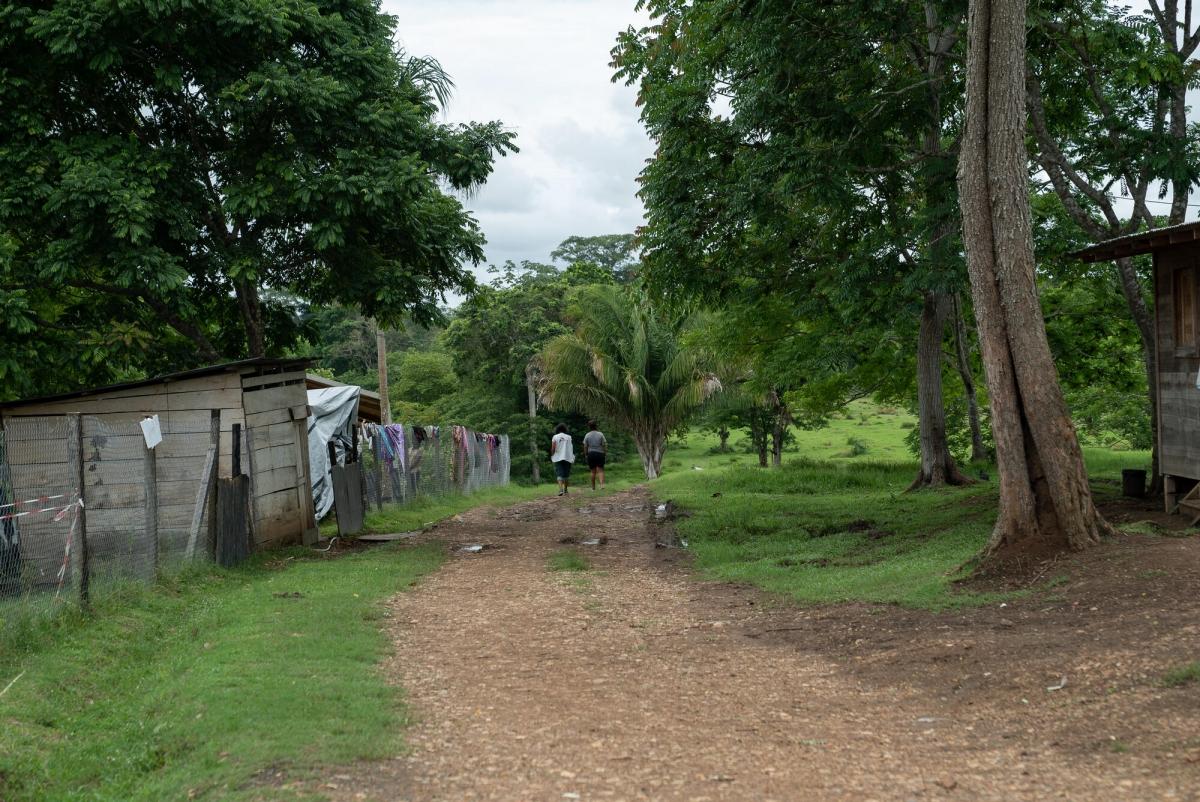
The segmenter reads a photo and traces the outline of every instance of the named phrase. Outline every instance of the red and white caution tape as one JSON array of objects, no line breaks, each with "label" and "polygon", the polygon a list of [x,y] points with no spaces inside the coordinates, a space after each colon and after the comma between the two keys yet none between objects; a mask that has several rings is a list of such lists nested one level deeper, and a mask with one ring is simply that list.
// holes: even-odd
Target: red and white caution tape
[{"label": "red and white caution tape", "polygon": [[[84,507],[83,499],[76,496],[74,501],[58,515],[65,516],[67,510],[75,509],[75,514],[72,519],[70,529],[64,547],[64,555],[62,564],[57,574],[58,584],[55,595],[55,601],[59,596],[63,586],[70,561],[70,556],[74,537],[79,517],[78,511]],[[60,516],[56,516],[55,520],[60,520]]]},{"label": "red and white caution tape", "polygon": [[44,496],[2,504],[0,504],[0,510],[25,506],[33,504],[45,505],[50,501],[60,499],[67,498],[67,494],[57,494]]},{"label": "red and white caution tape", "polygon": [[61,506],[38,509],[0,515],[0,521],[16,519],[27,516],[55,512],[54,521],[61,521],[69,510],[77,505],[73,503]]}]

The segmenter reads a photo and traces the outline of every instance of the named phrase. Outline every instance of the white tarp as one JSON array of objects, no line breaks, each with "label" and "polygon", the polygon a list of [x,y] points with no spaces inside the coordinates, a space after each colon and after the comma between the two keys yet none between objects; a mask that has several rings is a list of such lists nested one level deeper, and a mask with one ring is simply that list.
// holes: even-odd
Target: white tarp
[{"label": "white tarp", "polygon": [[352,446],[352,428],[357,416],[361,387],[348,385],[307,390],[308,404],[311,410],[308,420],[308,438],[310,473],[316,516],[319,521],[327,514],[333,505],[334,498],[328,450],[328,443],[334,441],[339,461],[343,461]]}]

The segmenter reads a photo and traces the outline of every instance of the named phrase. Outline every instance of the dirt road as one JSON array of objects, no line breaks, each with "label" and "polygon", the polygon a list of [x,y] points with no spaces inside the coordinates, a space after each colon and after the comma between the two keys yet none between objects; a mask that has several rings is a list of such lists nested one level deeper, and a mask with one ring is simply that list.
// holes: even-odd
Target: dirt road
[{"label": "dirt road", "polygon": [[[655,548],[650,499],[641,490],[603,497],[550,498],[501,511],[479,510],[438,528],[434,535],[455,550],[452,560],[418,589],[393,600],[390,628],[397,650],[385,669],[406,691],[417,722],[408,732],[409,754],[332,771],[316,789],[338,800],[546,800],[881,800],[1200,799],[1200,685],[1166,689],[1160,679],[1168,668],[1200,657],[1200,542],[1143,538],[1107,545],[1066,568],[1074,580],[999,607],[936,614],[862,605],[807,609],[777,603],[757,591],[697,581],[687,570],[685,552]],[[589,572],[553,572],[546,565],[565,537],[608,538],[604,545],[578,547],[593,564]],[[478,555],[457,550],[469,542],[486,545]]]}]

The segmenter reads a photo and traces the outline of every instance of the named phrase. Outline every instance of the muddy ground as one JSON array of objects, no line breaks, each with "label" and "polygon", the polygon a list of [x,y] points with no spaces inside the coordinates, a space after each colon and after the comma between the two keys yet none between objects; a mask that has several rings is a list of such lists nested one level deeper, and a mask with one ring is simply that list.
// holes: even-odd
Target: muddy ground
[{"label": "muddy ground", "polygon": [[[1164,674],[1200,657],[1200,539],[1127,536],[1044,568],[1037,589],[1002,605],[936,613],[870,604],[801,608],[747,588],[699,581],[688,569],[686,552],[654,547],[663,530],[650,522],[652,499],[637,490],[603,497],[548,498],[500,511],[482,509],[459,517],[427,535],[448,543],[453,559],[418,588],[393,599],[388,627],[396,651],[383,668],[405,690],[416,722],[406,734],[410,749],[390,760],[341,767],[309,787],[338,800],[695,800],[1200,800],[1200,684],[1166,687]],[[608,538],[602,546],[578,546],[594,566],[587,572],[552,572],[546,564],[565,539]],[[459,550],[470,543],[486,547],[478,554]]]}]

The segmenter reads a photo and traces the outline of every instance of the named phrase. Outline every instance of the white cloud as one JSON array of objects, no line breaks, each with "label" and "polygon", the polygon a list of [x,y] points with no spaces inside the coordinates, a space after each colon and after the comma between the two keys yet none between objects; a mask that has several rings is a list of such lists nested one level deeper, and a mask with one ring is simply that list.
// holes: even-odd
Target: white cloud
[{"label": "white cloud", "polygon": [[548,261],[551,249],[570,235],[632,232],[643,220],[643,209],[636,195],[636,177],[653,149],[638,120],[633,89],[611,82],[610,51],[620,30],[645,23],[634,10],[634,0],[442,0],[383,0],[384,11],[397,17],[397,40],[409,53],[437,58],[457,85],[446,116],[453,121],[499,120],[516,133],[520,152],[501,160],[489,184],[464,202],[475,213],[488,239],[487,261],[499,264],[507,259]]}]

